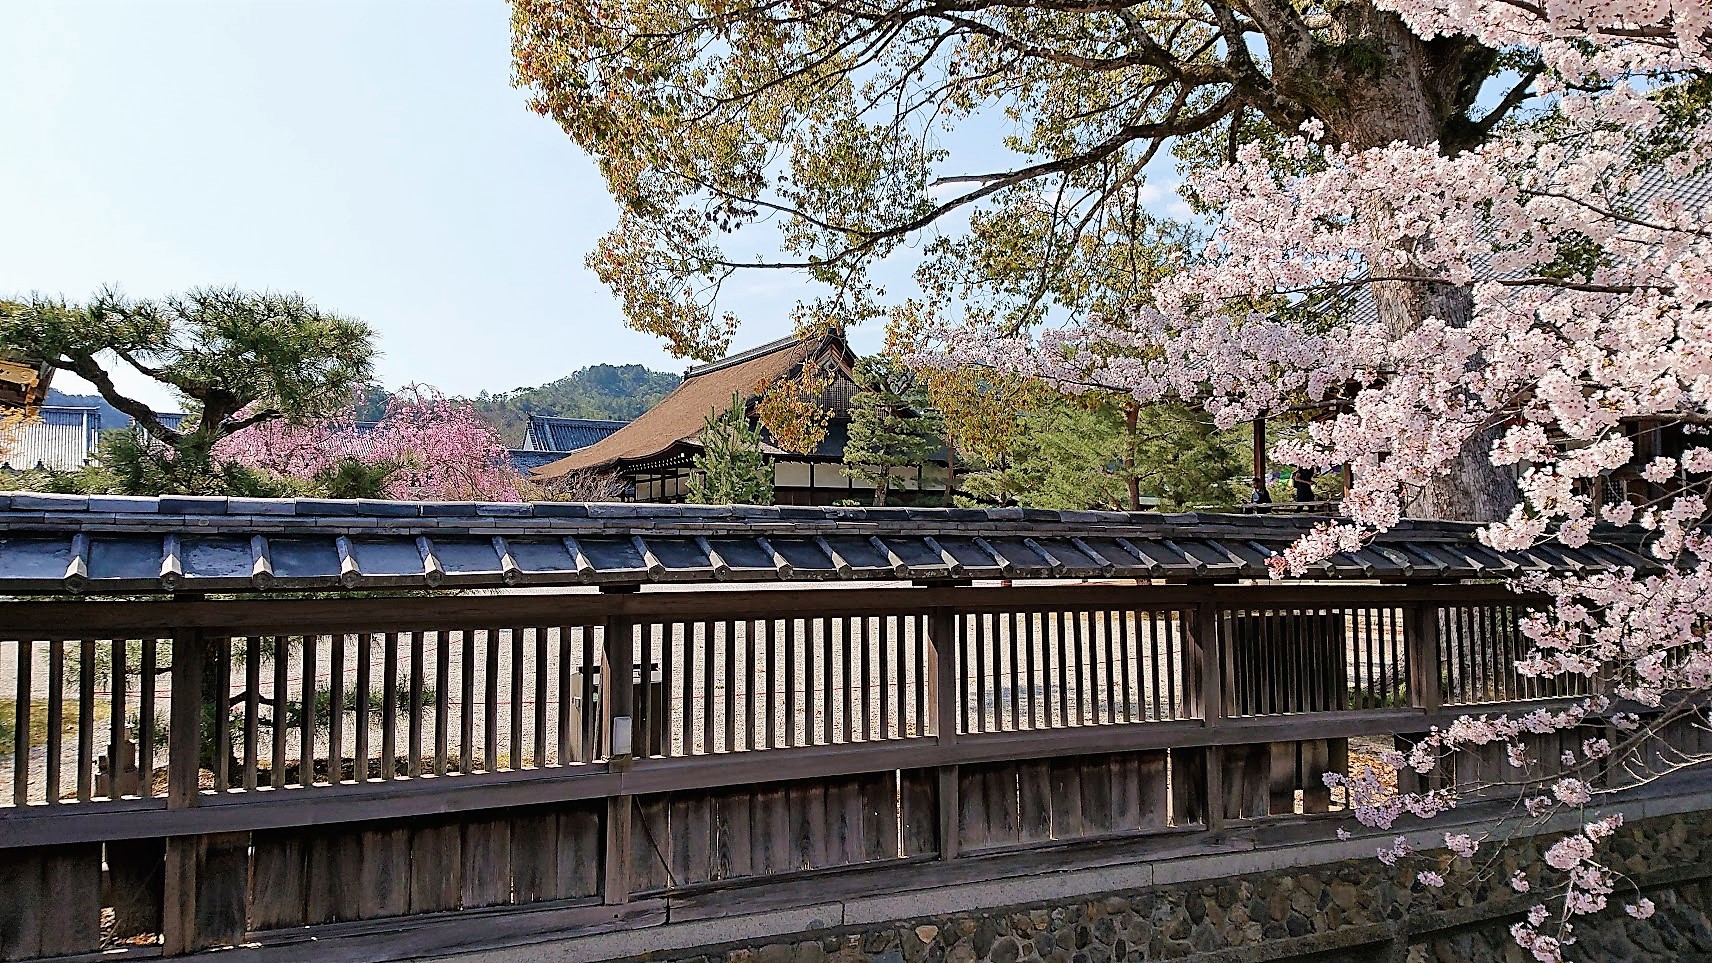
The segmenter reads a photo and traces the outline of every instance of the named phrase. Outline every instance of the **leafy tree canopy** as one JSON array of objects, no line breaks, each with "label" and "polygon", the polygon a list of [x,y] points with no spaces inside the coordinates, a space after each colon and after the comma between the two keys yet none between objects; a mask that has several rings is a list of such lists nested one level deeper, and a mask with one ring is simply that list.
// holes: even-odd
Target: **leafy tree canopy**
[{"label": "leafy tree canopy", "polygon": [[[103,456],[123,484],[136,484],[140,492],[248,490],[249,485],[215,462],[214,449],[219,442],[250,426],[279,421],[303,423],[338,412],[370,377],[375,353],[372,330],[361,322],[324,311],[300,295],[206,287],[154,300],[133,300],[110,288],[99,291],[84,305],[41,296],[0,304],[0,349],[20,350],[93,383],[105,401],[134,420],[137,431],[113,442]],[[120,391],[112,373],[128,368],[170,387],[185,402],[190,416],[177,428],[167,426],[148,405]]]},{"label": "leafy tree canopy", "polygon": [[[868,318],[888,309],[867,268],[941,227],[952,239],[932,243],[923,277],[929,288],[969,281],[1001,299],[1007,323],[1027,322],[1054,300],[1086,308],[1077,290],[1086,278],[1122,269],[1126,245],[1147,243],[1159,232],[1144,222],[1143,169],[1174,150],[1186,164],[1231,160],[1239,143],[1276,136],[1316,119],[1339,141],[1361,147],[1401,141],[1456,152],[1480,141],[1530,95],[1539,68],[1531,56],[1508,56],[1468,35],[1419,36],[1370,0],[1311,5],[1293,0],[1175,0],[1105,3],[1082,0],[886,0],[860,5],[807,0],[745,4],[513,0],[513,45],[517,84],[528,89],[534,109],[551,118],[596,158],[621,214],[588,262],[623,300],[629,324],[664,337],[679,353],[711,358],[725,349],[736,321],[718,307],[719,286],[736,271],[755,266],[803,270],[827,286],[823,297],[804,304],[800,320]],[[1489,79],[1502,88],[1477,107]]]},{"label": "leafy tree canopy", "polygon": [[925,391],[908,368],[891,357],[880,355],[859,359],[854,374],[859,390],[851,398],[848,442],[844,451],[845,473],[875,487],[874,505],[885,506],[893,469],[918,467],[934,457],[943,447],[941,419],[928,403]]},{"label": "leafy tree canopy", "polygon": [[740,396],[734,394],[727,410],[709,413],[698,437],[704,451],[695,457],[689,485],[689,501],[702,504],[738,504],[771,505],[774,498],[773,471],[762,455],[762,431],[750,419]]}]

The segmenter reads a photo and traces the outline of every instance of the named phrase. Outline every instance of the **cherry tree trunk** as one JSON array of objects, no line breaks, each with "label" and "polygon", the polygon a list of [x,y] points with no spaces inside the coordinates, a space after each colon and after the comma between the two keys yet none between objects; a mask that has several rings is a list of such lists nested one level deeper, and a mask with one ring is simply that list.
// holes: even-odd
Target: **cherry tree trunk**
[{"label": "cherry tree trunk", "polygon": [[[1312,107],[1336,140],[1362,150],[1399,143],[1450,151],[1465,149],[1466,110],[1492,63],[1493,52],[1456,38],[1422,39],[1411,32],[1396,15],[1379,11],[1365,3],[1348,3],[1336,9],[1335,43],[1278,43],[1278,88]],[[1498,427],[1477,423],[1458,455],[1427,487],[1408,513],[1416,516],[1489,522],[1506,516],[1520,496],[1513,476],[1490,462],[1489,453]],[[1441,283],[1383,282],[1371,285],[1380,319],[1394,338],[1415,330],[1430,316],[1455,326],[1469,324],[1473,302],[1468,286]]]}]

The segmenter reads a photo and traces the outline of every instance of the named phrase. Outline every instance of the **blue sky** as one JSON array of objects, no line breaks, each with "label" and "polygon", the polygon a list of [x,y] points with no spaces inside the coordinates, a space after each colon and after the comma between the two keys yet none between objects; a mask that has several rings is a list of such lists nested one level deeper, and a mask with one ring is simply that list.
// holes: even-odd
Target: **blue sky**
[{"label": "blue sky", "polygon": [[[301,291],[324,307],[361,318],[379,331],[383,383],[426,382],[458,395],[544,383],[587,364],[635,362],[670,371],[684,368],[652,338],[624,328],[616,301],[581,262],[616,214],[591,163],[553,123],[530,112],[509,81],[508,8],[501,0],[295,0],[291,3],[244,0],[5,0],[0,13],[0,293],[42,292],[80,299],[109,282],[143,298],[207,283]],[[789,310],[804,286],[794,275],[759,272],[727,283],[725,304],[743,320],[739,348],[787,334]],[[137,378],[124,386],[165,407],[173,401]],[[858,349],[874,348],[880,331],[855,332]]]},{"label": "blue sky", "polygon": [[[206,283],[299,290],[323,306],[364,319],[380,331],[383,382],[424,381],[458,394],[540,384],[587,364],[637,362],[672,371],[683,368],[654,339],[623,328],[617,304],[581,261],[615,213],[589,160],[552,123],[529,112],[509,80],[507,8],[500,0],[377,0],[287,3],[6,0],[0,12],[0,292],[54,292],[77,300],[107,282],[144,297]],[[733,290],[732,304],[747,324],[743,344],[785,334],[792,284],[760,277]]]}]

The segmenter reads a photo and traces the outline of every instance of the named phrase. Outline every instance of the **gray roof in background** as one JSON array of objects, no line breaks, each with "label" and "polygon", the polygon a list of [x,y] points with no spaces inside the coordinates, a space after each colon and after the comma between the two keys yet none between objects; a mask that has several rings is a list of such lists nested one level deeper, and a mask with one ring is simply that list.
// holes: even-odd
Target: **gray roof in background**
[{"label": "gray roof in background", "polygon": [[[295,591],[607,584],[1114,577],[1169,580],[1264,578],[1266,558],[1324,519],[1310,516],[1068,512],[1014,509],[895,509],[546,503],[476,503],[73,496],[16,493],[0,496],[0,592],[40,594]],[[1361,550],[1327,563],[1320,578],[1440,580],[1505,577],[1529,571],[1595,571],[1650,564],[1627,548],[1600,545],[1498,553],[1477,544],[1472,524],[1406,521]]]},{"label": "gray roof in background", "polygon": [[0,452],[0,467],[21,471],[43,467],[60,471],[72,471],[82,466],[96,447],[102,427],[101,410],[95,407],[69,406],[45,406],[37,409],[37,418],[22,428],[14,445]]},{"label": "gray roof in background", "polygon": [[530,415],[523,450],[566,454],[597,442],[626,425],[628,421]]}]

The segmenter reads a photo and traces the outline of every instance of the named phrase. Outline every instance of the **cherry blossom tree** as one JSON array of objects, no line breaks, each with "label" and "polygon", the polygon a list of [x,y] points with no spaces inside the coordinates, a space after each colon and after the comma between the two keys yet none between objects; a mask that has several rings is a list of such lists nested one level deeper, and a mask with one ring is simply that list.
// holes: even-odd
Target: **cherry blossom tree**
[{"label": "cherry blossom tree", "polygon": [[[1121,389],[1144,401],[1178,397],[1206,406],[1223,426],[1289,407],[1320,406],[1328,413],[1304,439],[1275,446],[1278,460],[1307,467],[1355,466],[1346,521],[1321,527],[1272,561],[1278,577],[1296,575],[1445,497],[1442,482],[1471,450],[1517,477],[1514,504],[1470,505],[1462,517],[1493,519],[1480,533],[1490,547],[1517,550],[1552,540],[1576,547],[1596,537],[1630,537],[1645,545],[1654,569],[1535,578],[1515,586],[1548,599],[1522,625],[1534,649],[1518,667],[1525,676],[1569,681],[1589,695],[1563,707],[1459,721],[1387,759],[1407,787],[1445,769],[1456,755],[1501,747],[1529,821],[1577,813],[1583,825],[1545,853],[1553,879],[1513,878],[1513,889],[1542,898],[1512,934],[1539,961],[1573,956],[1576,919],[1621,902],[1637,918],[1653,913],[1600,853],[1623,819],[1613,792],[1708,759],[1672,748],[1672,727],[1703,726],[1712,685],[1712,540],[1707,537],[1712,415],[1712,231],[1675,185],[1712,178],[1712,8],[1699,0],[1376,0],[1423,38],[1464,37],[1539,65],[1535,102],[1480,145],[1399,142],[1375,147],[1332,142],[1316,119],[1281,144],[1247,143],[1230,163],[1194,176],[1187,189],[1217,220],[1209,245],[1155,286],[1145,308],[1019,334],[981,325],[945,326],[917,362],[944,367],[972,364],[1049,379],[1070,390]],[[1346,790],[1358,819],[1373,828],[1450,811],[1469,789],[1397,790],[1393,781],[1370,774],[1326,779]],[[1604,480],[1637,459],[1631,426],[1640,421],[1684,426],[1684,451],[1641,464],[1642,493],[1606,498]],[[1595,721],[1613,728],[1548,761],[1535,756],[1536,736],[1578,730]],[[1498,828],[1486,834],[1447,834],[1446,847],[1462,856],[1506,841]],[[1424,298],[1425,316],[1401,326],[1383,302],[1394,297]],[[1427,887],[1448,885],[1436,867],[1417,877]],[[1408,854],[1402,838],[1381,853],[1390,862]],[[1345,310],[1367,298],[1380,302],[1378,312]]]},{"label": "cherry blossom tree", "polygon": [[330,477],[342,463],[354,462],[385,469],[384,495],[399,499],[520,501],[520,479],[507,460],[506,451],[495,430],[481,420],[470,403],[446,397],[430,387],[413,384],[392,395],[382,419],[369,430],[358,430],[354,407],[337,417],[304,425],[276,422],[255,426],[224,441],[219,455],[281,477],[307,481]]}]

